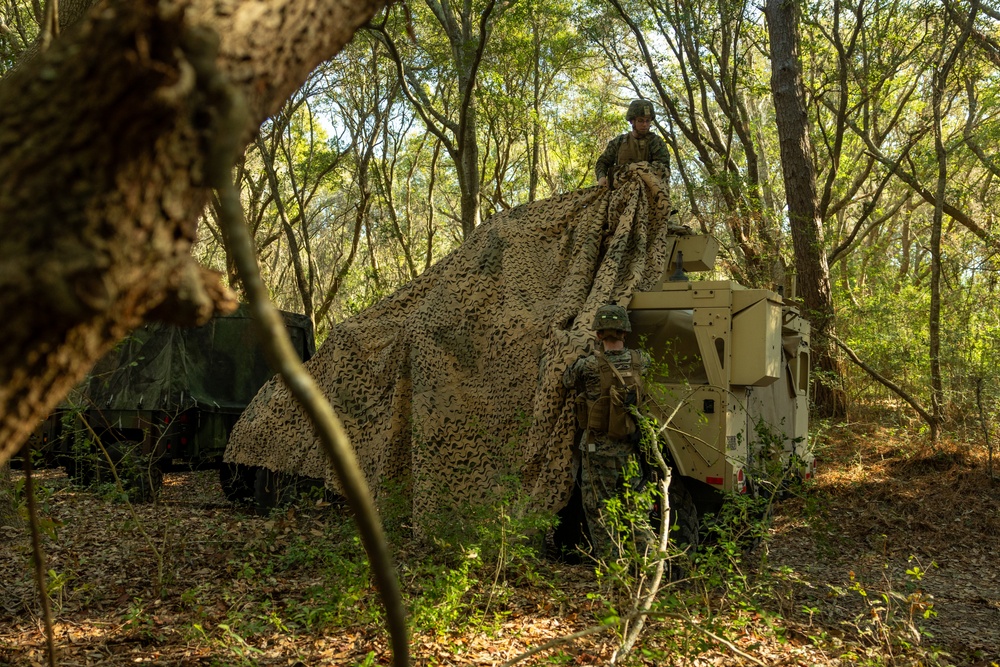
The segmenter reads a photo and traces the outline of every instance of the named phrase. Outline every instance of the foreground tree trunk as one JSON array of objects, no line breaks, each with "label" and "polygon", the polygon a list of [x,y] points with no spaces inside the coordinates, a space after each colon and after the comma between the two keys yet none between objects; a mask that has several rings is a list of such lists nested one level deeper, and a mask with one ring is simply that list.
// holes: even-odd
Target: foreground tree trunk
[{"label": "foreground tree trunk", "polygon": [[844,394],[841,388],[842,371],[834,341],[834,316],[829,273],[825,252],[822,222],[819,211],[815,171],[812,161],[800,55],[799,6],[796,0],[767,0],[765,8],[771,50],[772,88],[780,146],[780,151],[789,217],[792,235],[799,292],[812,325],[813,337],[814,399],[818,411],[825,416],[837,417],[845,414]]},{"label": "foreground tree trunk", "polygon": [[[235,301],[218,276],[199,267],[190,255],[198,218],[211,192],[204,179],[214,160],[230,158],[235,147],[247,144],[262,120],[279,108],[318,63],[334,55],[383,4],[382,0],[290,0],[242,2],[115,0],[104,4],[0,82],[0,244],[0,302],[5,338],[0,350],[0,464],[8,460],[42,419],[117,340],[142,322],[152,320],[194,324],[233,307]],[[231,85],[246,97],[251,113],[245,128],[220,127],[226,101],[219,85]]]}]

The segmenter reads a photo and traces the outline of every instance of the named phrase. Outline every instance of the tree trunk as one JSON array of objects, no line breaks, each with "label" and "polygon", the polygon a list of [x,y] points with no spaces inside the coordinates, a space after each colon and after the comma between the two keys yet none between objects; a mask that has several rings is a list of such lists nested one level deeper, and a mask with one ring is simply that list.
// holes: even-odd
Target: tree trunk
[{"label": "tree trunk", "polygon": [[[945,59],[943,45],[940,64],[935,73],[932,100],[934,125],[935,153],[938,169],[938,175],[931,235],[931,295],[929,319],[929,355],[930,359],[932,408],[931,435],[932,446],[936,445],[944,417],[944,390],[940,359],[941,355],[940,319],[941,307],[941,267],[942,259],[941,240],[947,179],[947,152],[944,144],[942,124],[945,89],[950,72],[970,35],[980,4],[979,0],[972,0],[967,21],[959,23],[963,26],[954,48]],[[946,30],[950,25],[950,15],[944,22]]]},{"label": "tree trunk", "polygon": [[458,158],[458,172],[461,191],[461,216],[463,239],[468,239],[471,234],[480,223],[481,207],[481,176],[479,162],[479,153],[476,135],[476,113],[475,104],[473,100],[466,112],[463,126],[464,130],[463,136],[460,140],[460,154]]},{"label": "tree trunk", "polygon": [[540,101],[541,83],[540,79],[541,57],[541,38],[537,20],[532,9],[532,29],[534,64],[532,71],[532,90],[533,96],[532,100],[531,137],[531,152],[529,178],[529,187],[528,202],[536,201],[539,176],[540,142],[541,114]]},{"label": "tree trunk", "polygon": [[460,110],[461,115],[456,134],[457,151],[453,158],[455,158],[461,192],[461,217],[463,240],[468,238],[480,222],[481,200],[481,177],[477,131],[478,123],[475,93],[479,60],[476,54],[481,46],[477,40],[487,40],[485,32],[476,39],[469,32],[469,26],[465,25],[460,37],[452,36],[453,45],[457,45],[455,59],[458,72],[458,86],[459,94],[464,102]]},{"label": "tree trunk", "polygon": [[823,416],[843,416],[846,411],[845,399],[841,384],[842,369],[831,334],[835,333],[830,277],[825,252],[822,222],[819,212],[815,170],[812,160],[800,55],[799,6],[795,0],[767,0],[765,8],[771,51],[771,86],[774,101],[789,219],[792,233],[799,292],[812,327],[814,377],[813,394],[817,410]]},{"label": "tree trunk", "polygon": [[[384,4],[382,0],[312,0],[234,3],[113,0],[94,12],[0,82],[0,233],[0,313],[4,313],[4,345],[0,347],[0,463],[8,460],[38,423],[118,339],[145,320],[195,324],[235,305],[218,278],[197,265],[190,254],[198,220],[211,190],[203,177],[213,159],[228,159],[304,80],[314,66],[338,52],[360,26]],[[227,83],[246,97],[250,115],[244,127],[218,126],[227,101],[222,91]],[[233,146],[220,146],[219,139],[232,135]]]},{"label": "tree trunk", "polygon": [[935,78],[935,87],[932,104],[934,119],[934,143],[938,169],[935,206],[932,220],[930,244],[931,258],[929,321],[929,355],[931,382],[931,398],[932,418],[930,422],[930,434],[932,446],[937,444],[943,419],[944,392],[941,365],[941,341],[940,328],[941,306],[941,274],[942,252],[941,246],[943,221],[943,204],[947,179],[947,156],[942,136],[942,107],[943,88],[947,75],[943,70]]}]

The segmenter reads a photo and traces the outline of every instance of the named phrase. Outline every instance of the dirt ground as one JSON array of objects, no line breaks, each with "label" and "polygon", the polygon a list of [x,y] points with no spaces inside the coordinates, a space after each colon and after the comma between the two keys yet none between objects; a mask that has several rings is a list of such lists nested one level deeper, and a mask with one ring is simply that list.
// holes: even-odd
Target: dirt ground
[{"label": "dirt ground", "polygon": [[[769,545],[771,565],[787,564],[812,585],[798,589],[803,601],[836,598],[844,603],[826,606],[838,622],[867,607],[859,595],[841,594],[845,584],[858,580],[871,583],[869,593],[887,593],[897,602],[915,589],[930,597],[935,615],[919,623],[932,635],[925,641],[946,648],[956,664],[989,664],[1000,659],[1000,486],[988,476],[989,459],[986,451],[953,442],[943,443],[935,453],[927,444],[914,443],[911,435],[856,423],[836,430],[822,456],[824,460],[814,497],[782,504]],[[918,583],[907,571],[916,567],[925,572]],[[809,504],[817,505],[815,518],[810,518]]]},{"label": "dirt ground", "polygon": [[[746,560],[778,581],[771,599],[760,602],[772,615],[744,614],[742,626],[731,625],[728,643],[707,641],[697,654],[678,656],[676,664],[719,665],[780,665],[917,664],[896,640],[942,649],[937,664],[988,666],[1000,659],[1000,493],[988,476],[986,452],[951,442],[934,452],[912,435],[856,424],[832,429],[821,452],[818,479],[805,495],[778,504],[769,539]],[[265,600],[301,599],[318,583],[315,567],[270,571],[261,563],[289,556],[279,548],[284,535],[299,534],[329,540],[328,507],[260,518],[224,500],[214,471],[169,473],[159,505],[129,506],[104,495],[75,489],[59,470],[37,472],[59,665],[339,665],[388,664],[389,655],[376,613],[368,623],[328,623],[322,631],[288,629],[277,619],[250,635],[231,627],[232,618],[269,618]],[[411,647],[416,665],[497,665],[536,645],[594,625],[595,604],[590,595],[598,586],[591,567],[550,563],[539,566],[540,577],[513,582],[502,602],[502,613],[489,628],[466,624],[457,632],[424,630],[413,635]],[[45,638],[29,567],[29,542],[25,529],[0,528],[0,665],[46,665]],[[605,664],[614,647],[614,638],[603,632],[590,636],[522,664]],[[422,585],[403,553],[399,558],[403,589],[410,595]],[[674,620],[654,622],[646,648],[664,645],[658,631]],[[869,658],[881,645],[887,653],[880,663]],[[375,604],[370,589],[357,604]],[[152,594],[158,570],[162,586]]]}]

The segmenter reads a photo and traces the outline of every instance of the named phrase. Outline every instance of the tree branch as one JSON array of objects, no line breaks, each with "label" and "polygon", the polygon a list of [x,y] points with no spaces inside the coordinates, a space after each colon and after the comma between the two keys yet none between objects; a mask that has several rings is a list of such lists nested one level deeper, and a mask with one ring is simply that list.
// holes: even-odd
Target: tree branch
[{"label": "tree branch", "polygon": [[[856,128],[855,129],[868,146],[870,155],[885,166],[902,181],[909,186],[926,202],[933,206],[938,202],[935,195],[922,185],[914,175],[902,168],[898,161],[891,160],[884,155],[867,134]],[[990,232],[982,227],[968,215],[947,201],[943,201],[942,205],[944,213],[968,229],[990,247],[1000,250],[1000,240],[996,239]],[[921,132],[925,132],[930,128],[926,128]]]},{"label": "tree branch", "polygon": [[871,377],[910,404],[917,413],[929,424],[933,423],[933,418],[931,414],[927,412],[919,402],[900,387],[890,380],[882,375],[872,367],[861,359],[854,351],[838,338],[835,335],[827,334],[848,356],[853,362],[868,373]]},{"label": "tree branch", "polygon": [[409,80],[409,71],[404,68],[402,58],[394,41],[383,24],[376,26],[370,26],[369,29],[376,34],[386,47],[390,57],[396,67],[398,79],[404,95],[421,117],[429,131],[435,135],[452,155],[456,154],[457,150],[455,145],[438,123],[457,134],[459,128],[436,111],[420,90],[419,86]]},{"label": "tree branch", "polygon": [[[214,113],[191,62],[210,58],[248,101],[249,115],[238,135],[241,146],[250,140],[262,120],[279,108],[317,64],[333,56],[383,4],[383,0],[277,0],[271,3],[217,3],[211,0],[108,0],[84,19],[0,81],[0,237],[0,311],[7,315],[5,345],[0,348],[0,463],[5,462],[65,394],[120,337],[151,317],[178,318],[197,324],[235,305],[232,293],[197,265],[190,252],[208,196],[205,180],[208,138],[205,126]],[[207,51],[199,34],[214,33],[219,44]]]},{"label": "tree branch", "polygon": [[[881,194],[892,176],[891,168],[880,181],[875,191],[866,203],[851,232],[846,239],[828,254],[827,264],[832,266],[835,261],[844,253],[849,249],[861,227],[877,206],[880,201]],[[900,162],[912,146],[912,142],[903,152],[897,160],[896,165]]]},{"label": "tree branch", "polygon": [[990,172],[996,176],[1000,177],[1000,165],[984,151],[980,145],[973,139],[973,125],[977,110],[977,100],[974,83],[971,79],[966,79],[966,88],[968,100],[968,111],[967,120],[963,128],[963,137],[966,143],[973,152]]},{"label": "tree branch", "polygon": [[404,667],[409,664],[409,651],[404,608],[399,586],[380,521],[369,490],[343,426],[314,380],[305,370],[293,347],[283,320],[271,300],[261,278],[251,238],[244,221],[239,192],[229,171],[239,142],[235,136],[226,136],[226,129],[235,134],[245,124],[243,99],[217,72],[209,71],[206,76],[218,78],[216,91],[220,98],[220,126],[214,134],[216,142],[213,170],[208,175],[220,194],[220,223],[248,295],[251,307],[261,333],[261,339],[271,365],[278,370],[286,386],[302,406],[316,430],[321,446],[334,469],[344,494],[350,505],[386,610],[387,624],[392,642],[394,665]]},{"label": "tree branch", "polygon": [[469,115],[468,111],[472,101],[478,69],[480,65],[490,31],[489,26],[490,15],[496,5],[496,0],[490,0],[481,14],[479,26],[479,38],[468,79],[470,84],[466,86],[459,111],[458,143],[464,147],[464,139]]}]

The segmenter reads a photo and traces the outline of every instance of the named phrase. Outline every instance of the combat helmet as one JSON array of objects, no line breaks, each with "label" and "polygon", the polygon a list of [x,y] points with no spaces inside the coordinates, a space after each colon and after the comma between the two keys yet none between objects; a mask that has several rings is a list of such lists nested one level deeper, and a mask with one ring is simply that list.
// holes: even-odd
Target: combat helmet
[{"label": "combat helmet", "polygon": [[632,331],[631,326],[627,311],[621,305],[609,304],[599,307],[596,313],[593,328],[596,331],[609,330],[619,330],[628,333]]},{"label": "combat helmet", "polygon": [[626,116],[626,121],[631,121],[640,116],[648,116],[655,119],[655,107],[651,101],[643,99],[634,99],[629,104]]}]

